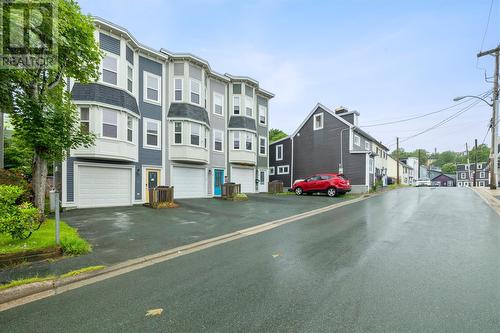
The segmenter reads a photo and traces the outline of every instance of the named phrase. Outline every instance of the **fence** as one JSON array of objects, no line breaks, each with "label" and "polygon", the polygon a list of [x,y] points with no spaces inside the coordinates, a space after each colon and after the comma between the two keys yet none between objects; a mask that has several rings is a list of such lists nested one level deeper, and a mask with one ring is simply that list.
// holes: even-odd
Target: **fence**
[{"label": "fence", "polygon": [[224,183],[222,187],[222,198],[226,199],[230,199],[235,197],[237,194],[241,193],[241,184],[229,183]]},{"label": "fence", "polygon": [[273,181],[268,183],[268,192],[272,194],[278,193],[282,193],[283,191],[283,182],[281,181]]},{"label": "fence", "polygon": [[149,189],[149,206],[153,208],[159,208],[166,205],[170,204],[174,202],[174,187],[170,186],[157,186],[159,187]]}]

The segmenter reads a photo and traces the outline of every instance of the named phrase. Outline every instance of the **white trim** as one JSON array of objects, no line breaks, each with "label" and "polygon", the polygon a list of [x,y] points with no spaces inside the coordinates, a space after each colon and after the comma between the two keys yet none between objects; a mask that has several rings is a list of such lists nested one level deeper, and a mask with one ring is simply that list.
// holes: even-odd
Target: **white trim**
[{"label": "white trim", "polygon": [[[324,113],[322,112],[320,113],[314,114],[313,119],[313,129],[314,131],[323,129],[324,127]],[[316,122],[316,118],[318,118],[318,116],[321,120],[321,125],[319,126],[317,126]]]},{"label": "white trim", "polygon": [[[283,144],[279,144],[281,145],[276,145],[275,148],[275,160],[277,161],[281,161],[283,160],[284,152]],[[279,154],[278,153],[279,148],[281,148],[281,156],[279,159],[278,156]]]},{"label": "white trim", "polygon": [[485,182],[483,181],[479,181],[478,184],[478,186],[483,187],[485,186]]},{"label": "white trim", "polygon": [[[213,131],[213,151],[217,153],[223,153],[224,151],[224,131],[215,129]],[[221,142],[222,150],[217,150],[215,149],[216,135],[214,134],[219,133],[221,134]]]},{"label": "white trim", "polygon": [[[190,77],[189,80],[190,84],[189,85],[190,88],[189,99],[188,98],[189,103],[193,104],[194,105],[201,106],[202,104],[202,83],[200,80],[196,79]],[[192,97],[191,96],[193,93],[193,82],[198,84],[199,86],[199,92],[197,93],[199,97],[199,102],[197,103],[192,101]]]},{"label": "white trim", "polygon": [[[290,174],[290,169],[289,165],[280,165],[282,166],[277,166],[277,175],[286,175]],[[286,172],[282,169],[286,168]]]},{"label": "white trim", "polygon": [[[145,71],[143,71],[143,102],[148,103],[156,105],[161,105],[162,103],[162,80],[161,76]],[[158,82],[158,99],[157,101],[149,99],[147,96],[148,82],[148,77],[155,78]]]},{"label": "white trim", "polygon": [[302,128],[316,111],[317,111],[318,107],[324,110],[346,125],[350,128],[354,128],[354,125],[348,122],[344,119],[335,114],[335,112],[331,110],[322,104],[321,103],[317,103],[315,107],[312,109],[308,115],[291,136],[292,137],[296,136]]},{"label": "white trim", "polygon": [[355,134],[353,134],[353,144],[359,147],[361,147],[361,139],[359,135]]},{"label": "white trim", "polygon": [[94,101],[74,101],[74,103],[77,107],[86,106],[90,107],[94,106],[106,108],[121,111],[140,119],[141,116],[125,108],[124,108],[110,104]]},{"label": "white trim", "polygon": [[[182,77],[175,77],[174,75],[173,81],[173,85],[174,89],[172,99],[175,102],[182,102],[184,93],[182,92],[184,91],[183,87],[184,81]],[[180,90],[176,88],[176,81],[179,80],[180,80],[181,84],[181,86]],[[176,99],[176,91],[180,91],[181,93],[180,99]]]},{"label": "white trim", "polygon": [[[161,140],[162,136],[161,137],[162,131],[161,122],[162,121],[148,118],[143,118],[143,148],[147,149],[160,150],[161,150],[162,144]],[[147,142],[147,126],[148,122],[156,123],[157,127],[158,145],[156,146],[148,145]]]},{"label": "white trim", "polygon": [[[245,133],[245,151],[249,151],[254,152],[254,142],[255,134],[249,133]],[[247,147],[248,139],[250,138],[251,149],[248,149]]]},{"label": "white trim", "polygon": [[479,177],[480,178],[486,178],[486,172],[482,171],[481,170]]},{"label": "white trim", "polygon": [[[268,122],[268,116],[267,106],[259,104],[258,107],[258,117],[257,121],[258,125],[263,126],[267,126]],[[263,123],[260,122],[261,114],[262,111],[264,114],[265,122]]]},{"label": "white trim", "polygon": [[[232,111],[231,114],[234,115],[238,116],[242,116],[241,99],[241,95],[233,95]],[[235,101],[237,98],[238,100],[238,104],[239,112],[237,115],[235,112],[234,113],[236,104]]]},{"label": "white trim", "polygon": [[[213,92],[213,97],[212,95],[213,100],[212,102],[213,114],[219,117],[221,117],[223,118],[225,113],[224,106],[224,95],[221,94],[216,92]],[[218,96],[221,100],[222,114],[220,114],[216,113],[216,100]]]},{"label": "white trim", "polygon": [[[264,136],[259,136],[258,139],[258,155],[261,156],[267,156],[268,149],[267,138]],[[261,153],[261,140],[264,139],[264,146],[265,152],[263,153]]]},{"label": "white trim", "polygon": [[[63,207],[66,207],[68,202],[67,199],[67,165],[69,156],[67,156],[61,163],[61,203]],[[74,193],[74,187],[73,189],[73,195]],[[73,178],[74,180],[74,176],[73,174]],[[74,195],[73,198],[74,200]]]}]

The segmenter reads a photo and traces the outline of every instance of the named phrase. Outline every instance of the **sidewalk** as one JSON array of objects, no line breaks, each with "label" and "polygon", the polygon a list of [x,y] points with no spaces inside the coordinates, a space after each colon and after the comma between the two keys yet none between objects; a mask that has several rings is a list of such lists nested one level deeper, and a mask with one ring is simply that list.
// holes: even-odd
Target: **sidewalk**
[{"label": "sidewalk", "polygon": [[474,187],[476,188],[472,188],[492,209],[496,211],[499,216],[500,214],[500,189],[492,190],[488,188],[484,187]]}]

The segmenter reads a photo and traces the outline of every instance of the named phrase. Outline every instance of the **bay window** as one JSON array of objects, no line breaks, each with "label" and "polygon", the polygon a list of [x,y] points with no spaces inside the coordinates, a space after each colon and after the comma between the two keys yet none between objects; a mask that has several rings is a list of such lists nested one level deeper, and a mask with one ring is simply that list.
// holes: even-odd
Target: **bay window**
[{"label": "bay window", "polygon": [[183,79],[179,78],[175,78],[174,81],[174,101],[182,101],[183,95]]},{"label": "bay window", "polygon": [[117,138],[118,134],[118,112],[110,110],[104,109],[102,112],[102,135],[103,137],[112,138]]},{"label": "bay window", "polygon": [[246,150],[252,151],[252,147],[253,139],[252,140],[253,135],[248,133],[246,135]]},{"label": "bay window", "polygon": [[240,132],[234,132],[233,135],[233,149],[238,150],[240,149]]},{"label": "bay window", "polygon": [[246,96],[245,102],[246,116],[251,117],[253,117],[253,98]]},{"label": "bay window", "polygon": [[191,79],[193,80],[190,81],[191,93],[191,103],[195,103],[194,104],[200,105],[201,88],[201,84],[199,81]]},{"label": "bay window", "polygon": [[182,144],[182,122],[174,122],[174,144]]},{"label": "bay window", "polygon": [[80,110],[80,129],[82,133],[89,133],[90,131],[90,112],[88,107],[81,107]]},{"label": "bay window", "polygon": [[238,96],[234,96],[233,99],[233,114],[235,115],[239,115],[240,113],[240,97]]},{"label": "bay window", "polygon": [[134,121],[132,116],[128,115],[127,116],[127,141],[132,142],[133,142],[133,135]]},{"label": "bay window", "polygon": [[190,141],[191,145],[200,146],[200,140],[201,126],[200,124],[192,123],[191,124],[191,128]]},{"label": "bay window", "polygon": [[102,66],[103,71],[102,75],[102,78],[103,82],[115,85],[117,85],[118,81],[118,59],[115,57],[110,55],[106,55],[103,59]]}]

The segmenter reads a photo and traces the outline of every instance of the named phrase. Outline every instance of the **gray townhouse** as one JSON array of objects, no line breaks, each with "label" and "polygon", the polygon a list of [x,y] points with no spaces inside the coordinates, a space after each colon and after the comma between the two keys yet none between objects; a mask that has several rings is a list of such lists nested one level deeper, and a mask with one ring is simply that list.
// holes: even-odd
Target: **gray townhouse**
[{"label": "gray townhouse", "polygon": [[284,187],[291,187],[294,181],[318,173],[342,173],[349,178],[354,192],[362,193],[368,192],[377,179],[386,183],[387,173],[387,159],[389,149],[370,135],[358,127],[359,111],[350,111],[343,107],[332,110],[323,105],[318,103],[311,111],[293,134],[281,140],[272,143],[269,148],[271,181],[278,180],[284,181]]},{"label": "gray townhouse", "polygon": [[222,184],[229,181],[242,184],[243,193],[263,192],[269,180],[268,169],[269,161],[267,147],[269,100],[275,96],[260,87],[259,82],[251,78],[221,74],[213,70],[207,61],[189,53],[174,53],[165,49],[155,50],[140,43],[126,29],[101,18],[95,17],[96,37],[104,54],[101,66],[101,76],[97,83],[82,84],[69,78],[68,87],[79,110],[81,130],[95,133],[96,141],[92,147],[71,150],[66,161],[62,163],[62,207],[74,208],[120,206],[145,203],[148,199],[148,189],[161,185],[175,186],[175,198],[200,198],[221,196]]},{"label": "gray townhouse", "polygon": [[489,187],[489,176],[490,169],[488,160],[484,162],[479,163],[475,164],[476,163],[464,164],[457,164],[456,181],[456,186],[461,187],[470,187],[474,186],[474,172],[476,176],[476,186],[481,187]]}]

